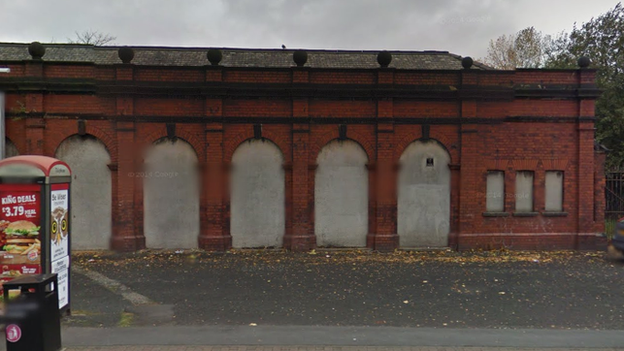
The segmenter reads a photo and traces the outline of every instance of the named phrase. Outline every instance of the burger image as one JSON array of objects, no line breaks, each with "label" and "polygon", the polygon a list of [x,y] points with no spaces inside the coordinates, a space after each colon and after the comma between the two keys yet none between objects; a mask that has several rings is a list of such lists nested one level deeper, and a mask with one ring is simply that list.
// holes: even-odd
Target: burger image
[{"label": "burger image", "polygon": [[32,251],[39,251],[40,247],[40,242],[38,239],[40,227],[29,221],[21,220],[9,224],[4,231],[6,238],[3,250],[9,253],[25,255]]}]

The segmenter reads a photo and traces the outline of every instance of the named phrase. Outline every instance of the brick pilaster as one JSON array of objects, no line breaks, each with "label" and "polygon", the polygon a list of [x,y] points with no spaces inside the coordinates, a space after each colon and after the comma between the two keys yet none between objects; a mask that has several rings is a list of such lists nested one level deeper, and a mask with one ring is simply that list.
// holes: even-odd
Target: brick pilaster
[{"label": "brick pilaster", "polygon": [[224,251],[231,247],[231,236],[225,231],[224,224],[224,197],[229,196],[228,187],[223,165],[223,124],[214,122],[206,124],[206,138],[208,145],[207,149],[206,162],[203,172],[203,191],[202,202],[200,207],[202,212],[200,215],[201,221],[201,233],[199,239],[199,247],[206,250]]},{"label": "brick pilaster", "polygon": [[135,204],[139,203],[142,204],[142,192],[137,193],[136,184],[138,178],[135,175],[137,168],[135,165],[136,156],[135,129],[135,122],[117,122],[117,140],[119,153],[118,158],[116,183],[113,184],[115,195],[117,202],[114,206],[113,211],[114,224],[111,245],[114,250],[121,251],[134,251],[145,247],[145,238],[142,229],[143,218],[141,217],[142,211],[137,211]]},{"label": "brick pilaster", "polygon": [[[394,104],[392,98],[379,98],[377,103],[376,160],[369,160],[369,181],[375,184],[370,195],[371,199],[370,204],[375,209],[368,212],[373,215],[373,219],[368,221],[372,229],[367,240],[367,245],[375,250],[388,251],[397,248],[399,244],[399,238],[397,232],[397,175],[394,162],[394,127],[392,120],[394,113]],[[394,83],[394,69],[383,69],[378,70],[377,81],[379,86],[391,87]]]},{"label": "brick pilaster", "polygon": [[44,118],[28,118],[25,123],[26,131],[26,153],[33,155],[44,155],[44,132],[46,124]]},{"label": "brick pilaster", "polygon": [[[578,234],[576,245],[576,249],[592,248],[595,237],[593,233],[595,229],[595,182],[594,178],[595,168],[595,153],[594,148],[595,126],[593,121],[584,119],[587,117],[593,117],[595,114],[595,100],[579,99],[578,114],[579,119],[578,128],[578,222],[577,230]],[[579,69],[579,86],[593,83],[596,73],[592,70]]]},{"label": "brick pilaster", "polygon": [[[474,232],[474,221],[473,217],[475,212],[481,213],[475,210],[479,204],[478,197],[484,195],[479,193],[478,186],[474,180],[479,178],[476,172],[479,155],[477,148],[479,135],[476,123],[471,125],[470,120],[477,117],[477,103],[475,99],[466,94],[466,96],[461,96],[460,115],[461,122],[459,130],[460,145],[460,161],[461,167],[459,171],[459,198],[458,202],[459,212],[459,216],[457,228],[457,234],[454,240],[458,249],[462,249],[462,234]],[[461,86],[462,92],[468,92],[478,84],[478,77],[474,70],[465,69],[461,71]]]}]

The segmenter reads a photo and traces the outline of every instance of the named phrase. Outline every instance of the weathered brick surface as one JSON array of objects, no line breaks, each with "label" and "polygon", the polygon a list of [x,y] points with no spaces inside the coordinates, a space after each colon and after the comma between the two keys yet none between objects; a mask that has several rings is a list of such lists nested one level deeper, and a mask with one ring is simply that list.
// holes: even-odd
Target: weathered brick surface
[{"label": "weathered brick surface", "polygon": [[[33,78],[52,81],[67,77],[86,84],[120,87],[137,84],[130,93],[87,91],[49,92],[35,89],[27,92],[9,90],[7,94],[7,135],[21,153],[53,155],[62,141],[79,132],[79,120],[84,120],[86,132],[101,140],[111,155],[111,172],[113,183],[113,248],[126,251],[144,248],[142,181],[128,175],[142,168],[142,148],[167,135],[167,123],[175,125],[176,136],[190,143],[197,153],[202,176],[200,248],[225,251],[231,244],[229,227],[228,165],[236,148],[244,141],[254,137],[254,124],[261,124],[262,137],[275,143],[284,154],[286,179],[286,226],[285,247],[300,250],[315,248],[314,225],[314,178],[317,155],[326,144],[339,137],[340,124],[346,123],[346,137],[359,143],[368,154],[369,184],[369,233],[366,245],[382,251],[397,248],[396,221],[396,185],[398,160],[407,146],[422,137],[426,125],[430,138],[440,143],[451,155],[451,209],[449,245],[460,249],[479,248],[588,248],[603,245],[595,234],[603,231],[604,154],[594,152],[594,122],[594,98],[568,97],[564,99],[533,97],[490,99],[457,94],[463,85],[510,91],[539,86],[540,90],[564,89],[572,92],[581,85],[593,85],[596,72],[588,70],[553,71],[521,70],[515,72],[376,70],[329,70],[301,68],[281,69],[250,69],[210,66],[169,68],[126,65],[103,66],[80,64],[24,61],[10,64],[11,72],[6,79]],[[534,192],[534,217],[515,217],[515,173],[521,170],[535,171]],[[490,170],[505,171],[505,216],[495,217],[484,216],[486,199],[486,173]],[[545,172],[550,170],[564,171],[564,215],[544,216]],[[235,96],[188,91],[160,93],[144,92],[140,89],[176,85],[182,88],[203,83],[210,86],[246,84],[246,91]],[[377,96],[374,89],[391,87],[426,92],[433,86],[448,92],[438,98]],[[318,93],[347,86],[374,92],[360,97],[341,97]],[[294,85],[310,89],[306,94],[286,93]],[[268,96],[261,90],[272,86],[279,87],[280,94]]]}]

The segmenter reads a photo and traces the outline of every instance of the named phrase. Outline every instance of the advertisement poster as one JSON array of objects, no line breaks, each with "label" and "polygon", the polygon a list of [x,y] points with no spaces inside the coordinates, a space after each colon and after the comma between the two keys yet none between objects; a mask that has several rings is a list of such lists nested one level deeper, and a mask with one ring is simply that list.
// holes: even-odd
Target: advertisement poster
[{"label": "advertisement poster", "polygon": [[41,235],[40,230],[41,212],[40,186],[27,184],[0,184],[0,281],[5,282],[25,274],[41,274]]},{"label": "advertisement poster", "polygon": [[59,309],[65,307],[69,302],[69,257],[67,256],[63,258],[53,262],[52,261],[51,270],[52,273],[57,273],[58,292],[59,304]]},{"label": "advertisement poster", "polygon": [[53,262],[69,255],[69,214],[68,210],[69,200],[69,193],[68,189],[63,189],[61,190],[52,190],[50,199],[51,201],[51,213],[50,222],[51,234],[50,238],[51,242],[51,261]]},{"label": "advertisement poster", "polygon": [[50,198],[51,203],[50,224],[50,244],[51,266],[51,273],[57,273],[59,294],[59,308],[63,308],[68,304],[69,282],[68,278],[69,270],[69,189],[67,184],[56,184],[52,186]]}]

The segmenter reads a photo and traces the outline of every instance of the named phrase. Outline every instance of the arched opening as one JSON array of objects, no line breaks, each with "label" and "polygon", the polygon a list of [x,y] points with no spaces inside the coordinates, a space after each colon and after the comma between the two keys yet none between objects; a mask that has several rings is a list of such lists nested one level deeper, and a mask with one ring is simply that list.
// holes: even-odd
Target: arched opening
[{"label": "arched opening", "polygon": [[277,247],[282,246],[285,229],[285,175],[283,167],[283,156],[279,148],[268,140],[254,140],[244,142],[235,150],[232,159],[230,219],[230,230],[232,238],[232,247],[239,248]]},{"label": "arched opening", "polygon": [[64,140],[57,149],[55,156],[69,165],[72,171],[71,194],[72,218],[72,250],[109,249],[111,236],[112,196],[112,186],[111,175],[108,165],[110,161],[110,156],[104,144],[98,139],[90,135],[74,135]]},{"label": "arched opening", "polygon": [[315,179],[315,205],[314,209],[315,219],[315,233],[318,246],[341,247],[366,247],[366,237],[368,233],[368,173],[366,167],[368,160],[366,153],[360,145],[351,140],[335,140],[326,145],[318,155]]},{"label": "arched opening", "polygon": [[181,248],[196,248],[198,244],[197,239],[200,232],[200,215],[199,210],[200,194],[199,173],[197,168],[198,158],[192,146],[184,140],[163,138],[154,143],[146,152],[144,172],[136,175],[143,177],[144,219],[144,232],[147,248],[156,248],[172,249]]},{"label": "arched opening", "polygon": [[400,159],[401,168],[399,174],[398,199],[398,233],[401,247],[441,247],[448,246],[448,238],[450,230],[450,187],[451,175],[449,167],[450,155],[440,144],[433,140],[427,141],[416,141],[409,145],[403,153]]},{"label": "arched opening", "polygon": [[19,152],[16,146],[9,138],[5,138],[5,153],[4,157],[6,158],[16,156],[20,155],[19,154]]}]

